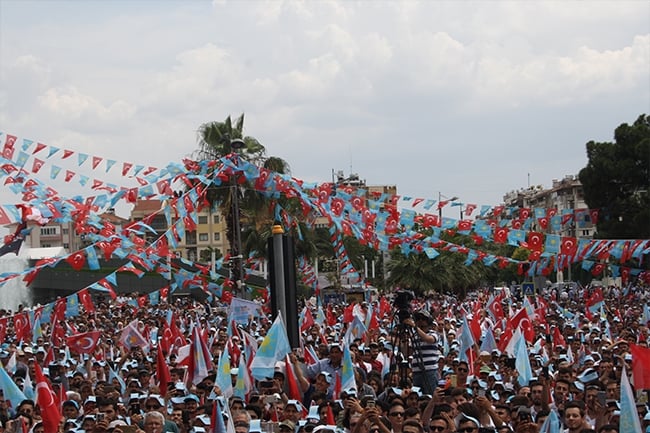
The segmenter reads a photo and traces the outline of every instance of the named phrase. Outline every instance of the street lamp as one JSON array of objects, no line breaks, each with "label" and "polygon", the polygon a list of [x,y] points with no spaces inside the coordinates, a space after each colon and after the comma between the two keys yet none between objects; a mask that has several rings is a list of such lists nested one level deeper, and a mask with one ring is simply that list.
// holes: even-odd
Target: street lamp
[{"label": "street lamp", "polygon": [[[244,281],[243,261],[241,241],[241,232],[239,202],[239,197],[237,181],[234,177],[231,181],[231,209],[233,221],[233,230],[234,232],[233,245],[231,245],[231,279],[236,283],[237,290],[242,298],[246,298],[246,293]],[[239,151],[245,147],[245,142],[241,139],[230,139],[230,145],[232,152],[235,156],[236,164],[239,164]]]},{"label": "street lamp", "polygon": [[[440,192],[439,191],[438,208],[439,217],[441,224],[442,222],[442,206],[439,204],[441,203],[443,198],[449,202],[453,201],[458,199],[460,197],[454,196],[450,198],[449,198],[445,196]],[[462,218],[462,207],[461,209],[461,220]]]}]

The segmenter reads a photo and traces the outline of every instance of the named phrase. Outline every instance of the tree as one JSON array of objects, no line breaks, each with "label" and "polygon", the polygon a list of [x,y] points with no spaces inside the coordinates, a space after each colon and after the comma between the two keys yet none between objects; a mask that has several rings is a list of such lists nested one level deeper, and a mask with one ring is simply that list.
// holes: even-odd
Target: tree
[{"label": "tree", "polygon": [[597,142],[591,141],[586,144],[588,163],[578,174],[582,184],[586,203],[592,209],[600,209],[596,237],[607,239],[645,239],[650,237],[650,117],[643,114],[631,125],[625,123],[616,128],[614,135],[614,142]]},{"label": "tree", "polygon": [[[218,160],[233,153],[233,140],[243,140],[243,147],[237,151],[239,157],[259,166],[263,166],[279,173],[284,173],[288,171],[288,164],[280,158],[266,156],[266,149],[256,138],[243,135],[244,119],[244,113],[236,119],[234,125],[229,115],[224,122],[211,122],[200,125],[198,132],[198,141],[199,147],[196,153],[201,160]],[[255,229],[258,229],[257,215],[267,202],[263,196],[247,184],[238,184],[232,179],[228,188],[212,186],[207,189],[206,198],[211,207],[218,206],[222,215],[226,218],[226,236],[230,246],[230,253],[235,258],[231,264],[232,279],[236,282],[243,280],[239,265],[243,251],[238,251],[238,246],[235,239],[237,222],[244,220],[249,221]],[[233,197],[237,194],[238,211],[233,210]]]}]

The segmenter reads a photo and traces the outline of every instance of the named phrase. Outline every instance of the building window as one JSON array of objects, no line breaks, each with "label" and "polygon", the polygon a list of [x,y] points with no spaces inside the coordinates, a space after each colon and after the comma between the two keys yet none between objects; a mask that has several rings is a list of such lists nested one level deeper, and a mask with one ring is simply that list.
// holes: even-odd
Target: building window
[{"label": "building window", "polygon": [[199,236],[199,241],[202,242],[207,242],[209,239],[208,233],[200,233]]},{"label": "building window", "polygon": [[201,224],[207,224],[208,222],[208,217],[206,216],[199,216],[198,219],[198,223]]},{"label": "building window", "polygon": [[63,246],[65,249],[69,249],[69,245],[68,243],[64,243]]},{"label": "building window", "polygon": [[218,241],[222,240],[220,238],[220,234],[221,233],[218,232],[214,233],[213,238],[214,236],[214,241]]},{"label": "building window", "polygon": [[51,244],[43,243],[41,245],[42,248],[50,248],[52,245]]},{"label": "building window", "polygon": [[40,231],[41,236],[49,236],[56,235],[57,233],[57,228],[55,227],[42,227],[41,226]]},{"label": "building window", "polygon": [[218,224],[220,221],[220,216],[218,214],[214,214],[216,215],[213,215],[213,222],[214,224]]},{"label": "building window", "polygon": [[67,228],[63,228],[62,230],[62,234],[64,235],[68,235],[69,233],[69,229]]},{"label": "building window", "polygon": [[582,230],[582,235],[583,237],[587,237],[590,236],[590,230]]}]

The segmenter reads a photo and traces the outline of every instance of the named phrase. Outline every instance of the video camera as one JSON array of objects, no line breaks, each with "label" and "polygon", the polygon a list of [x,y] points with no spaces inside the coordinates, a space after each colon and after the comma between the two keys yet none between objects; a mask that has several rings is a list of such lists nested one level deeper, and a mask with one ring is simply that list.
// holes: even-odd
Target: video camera
[{"label": "video camera", "polygon": [[400,323],[402,323],[406,320],[412,317],[412,312],[411,303],[415,298],[415,294],[411,291],[406,290],[397,292],[393,301],[393,305],[396,311],[396,315]]}]

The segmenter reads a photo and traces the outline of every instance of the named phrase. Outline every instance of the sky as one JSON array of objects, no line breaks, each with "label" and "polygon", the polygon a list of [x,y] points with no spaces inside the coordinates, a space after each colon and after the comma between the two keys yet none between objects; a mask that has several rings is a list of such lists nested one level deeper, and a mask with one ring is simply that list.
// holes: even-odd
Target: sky
[{"label": "sky", "polygon": [[[293,176],[311,182],[331,181],[332,169],[357,174],[370,185],[397,185],[399,195],[427,198],[459,196],[459,201],[484,205],[499,205],[507,192],[532,185],[551,186],[552,180],[576,173],[587,164],[585,144],[589,141],[612,141],[615,127],[650,112],[650,2],[642,1],[252,1],[36,1],[0,0],[0,131],[58,147],[123,162],[160,167],[192,156],[197,147],[197,130],[201,124],[245,113],[245,134],[258,138],[270,155],[282,157],[289,163]],[[65,195],[94,195],[77,185],[63,184],[55,186]],[[21,199],[0,188],[0,204],[16,203]],[[128,182],[115,170],[102,178],[122,185]],[[128,207],[117,212],[128,218]]]}]

